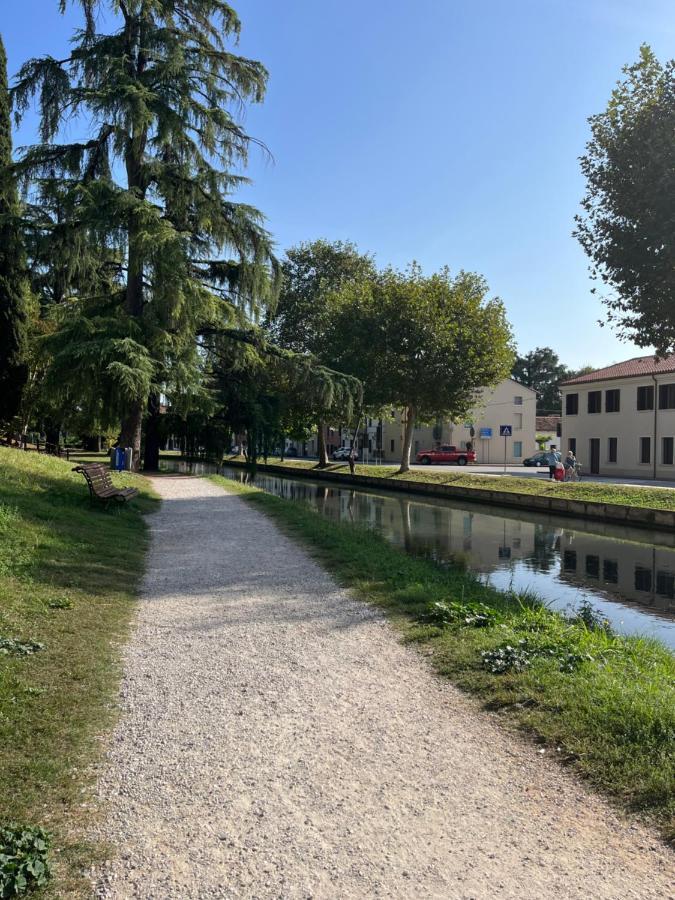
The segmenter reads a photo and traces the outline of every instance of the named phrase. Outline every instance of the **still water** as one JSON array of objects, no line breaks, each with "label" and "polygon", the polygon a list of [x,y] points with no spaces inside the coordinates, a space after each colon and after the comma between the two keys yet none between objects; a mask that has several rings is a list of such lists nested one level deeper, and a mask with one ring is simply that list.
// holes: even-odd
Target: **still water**
[{"label": "still water", "polygon": [[[675,650],[675,535],[575,519],[417,496],[334,486],[325,482],[259,473],[253,482],[260,488],[283,498],[308,503],[331,520],[357,523],[371,527],[408,552],[443,562],[460,562],[485,581],[500,589],[531,590],[553,608],[568,610],[586,598],[607,617],[617,632],[655,636]],[[197,463],[189,470],[183,463],[170,466],[199,474],[216,468]],[[238,481],[248,477],[242,470],[224,467],[221,473]]]}]

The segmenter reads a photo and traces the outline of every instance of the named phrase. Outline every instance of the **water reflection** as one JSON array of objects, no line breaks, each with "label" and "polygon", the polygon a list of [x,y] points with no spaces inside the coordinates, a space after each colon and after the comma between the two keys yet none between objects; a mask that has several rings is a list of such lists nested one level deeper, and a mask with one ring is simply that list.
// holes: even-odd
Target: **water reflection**
[{"label": "water reflection", "polygon": [[[497,588],[533,591],[555,608],[566,609],[586,597],[605,614],[617,631],[656,636],[675,649],[675,535],[601,523],[458,503],[452,501],[338,487],[326,483],[258,473],[255,478],[256,486],[286,499],[308,502],[332,521],[347,521],[372,527],[409,553],[443,562],[461,563]],[[224,468],[222,473],[237,480],[247,477],[241,470]],[[210,470],[203,462],[192,467],[195,475]]]}]

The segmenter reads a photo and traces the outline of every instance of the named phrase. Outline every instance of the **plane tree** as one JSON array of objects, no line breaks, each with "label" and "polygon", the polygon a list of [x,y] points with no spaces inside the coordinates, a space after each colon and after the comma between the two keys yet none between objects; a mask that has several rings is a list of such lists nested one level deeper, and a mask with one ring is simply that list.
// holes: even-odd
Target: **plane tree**
[{"label": "plane tree", "polygon": [[335,368],[359,378],[363,385],[366,406],[371,409],[404,409],[405,434],[399,473],[409,471],[413,430],[417,423],[432,423],[439,418],[462,419],[475,406],[482,388],[495,385],[510,373],[514,357],[513,339],[502,302],[496,298],[489,298],[487,284],[481,276],[467,271],[452,275],[447,268],[426,277],[418,265],[414,264],[403,272],[390,268],[372,277],[344,285],[331,300],[335,308],[326,337],[332,352],[329,362]]}]

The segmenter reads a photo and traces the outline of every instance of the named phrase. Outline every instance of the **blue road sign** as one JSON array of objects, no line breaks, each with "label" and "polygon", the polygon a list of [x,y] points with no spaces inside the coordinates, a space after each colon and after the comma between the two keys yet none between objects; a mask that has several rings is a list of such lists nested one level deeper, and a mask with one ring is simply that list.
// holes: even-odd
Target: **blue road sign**
[{"label": "blue road sign", "polygon": [[512,425],[500,425],[500,436],[505,437],[512,436]]}]

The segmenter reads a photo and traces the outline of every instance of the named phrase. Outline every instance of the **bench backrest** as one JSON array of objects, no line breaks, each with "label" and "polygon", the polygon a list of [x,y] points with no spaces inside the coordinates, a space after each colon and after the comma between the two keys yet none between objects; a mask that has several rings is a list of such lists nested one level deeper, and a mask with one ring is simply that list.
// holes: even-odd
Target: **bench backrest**
[{"label": "bench backrest", "polygon": [[97,494],[104,491],[114,488],[109,471],[103,464],[93,464],[84,464],[75,468],[74,470],[83,474],[93,492]]}]

